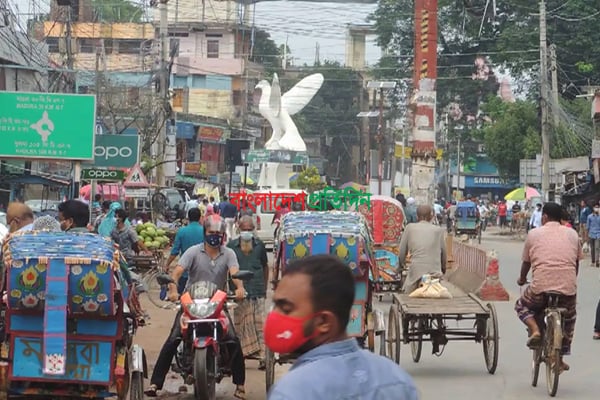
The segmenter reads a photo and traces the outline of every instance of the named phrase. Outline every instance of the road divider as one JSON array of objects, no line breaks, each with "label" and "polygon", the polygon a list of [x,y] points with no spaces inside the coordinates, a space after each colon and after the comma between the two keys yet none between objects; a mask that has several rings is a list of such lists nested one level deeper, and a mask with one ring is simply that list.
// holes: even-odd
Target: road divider
[{"label": "road divider", "polygon": [[474,293],[479,296],[482,300],[489,301],[509,301],[509,296],[499,279],[499,266],[497,255],[493,251],[488,254],[484,249],[456,240],[449,234],[447,242],[447,249],[449,265],[447,273],[447,279],[452,283],[468,293]]}]

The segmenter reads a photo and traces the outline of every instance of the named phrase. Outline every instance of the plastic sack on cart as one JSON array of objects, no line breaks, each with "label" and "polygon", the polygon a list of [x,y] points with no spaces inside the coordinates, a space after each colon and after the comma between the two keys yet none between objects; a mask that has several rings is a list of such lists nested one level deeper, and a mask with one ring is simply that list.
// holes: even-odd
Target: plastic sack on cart
[{"label": "plastic sack on cart", "polygon": [[408,296],[414,298],[422,298],[451,299],[452,296],[448,289],[441,284],[440,279],[435,277],[432,275],[423,275],[421,282],[420,287],[415,290]]}]

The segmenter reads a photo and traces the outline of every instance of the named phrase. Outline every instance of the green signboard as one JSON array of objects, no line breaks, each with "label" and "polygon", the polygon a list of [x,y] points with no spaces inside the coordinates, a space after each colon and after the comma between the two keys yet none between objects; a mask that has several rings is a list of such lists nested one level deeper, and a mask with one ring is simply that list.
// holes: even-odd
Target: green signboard
[{"label": "green signboard", "polygon": [[139,162],[139,135],[123,135],[103,134],[101,135],[96,135],[94,151],[94,161],[89,163],[95,167],[126,168],[131,168]]},{"label": "green signboard", "polygon": [[242,151],[242,161],[246,163],[262,163],[269,162],[291,164],[307,164],[309,159],[306,152],[300,152],[284,150],[256,150]]},{"label": "green signboard", "polygon": [[125,177],[124,171],[118,170],[93,169],[83,169],[82,172],[81,179],[88,180],[113,181],[123,181]]},{"label": "green signboard", "polygon": [[94,156],[94,138],[96,121],[95,114],[96,105],[95,96],[91,95],[15,92],[0,92],[0,158],[52,159],[73,160],[92,160]]}]

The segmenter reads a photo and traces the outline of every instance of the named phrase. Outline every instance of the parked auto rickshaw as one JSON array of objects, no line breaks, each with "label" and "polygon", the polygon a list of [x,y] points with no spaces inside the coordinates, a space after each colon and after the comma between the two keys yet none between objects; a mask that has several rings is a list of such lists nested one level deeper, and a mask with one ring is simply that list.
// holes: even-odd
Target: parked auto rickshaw
[{"label": "parked auto rickshaw", "polygon": [[481,236],[482,232],[481,227],[481,223],[478,209],[475,203],[470,201],[457,202],[457,207],[455,212],[454,231],[454,236],[463,235],[467,235],[471,239],[477,238],[479,245],[481,242]]},{"label": "parked auto rickshaw", "polygon": [[31,400],[41,396],[47,398],[98,398],[114,397],[135,400],[143,400],[143,384],[147,371],[145,356],[142,347],[133,344],[133,338],[142,318],[133,283],[119,252],[111,241],[94,234],[58,232],[18,232],[8,237],[3,247],[3,260],[5,268],[5,292],[2,307],[2,321],[6,321],[1,332],[0,377],[0,397],[23,396]]}]

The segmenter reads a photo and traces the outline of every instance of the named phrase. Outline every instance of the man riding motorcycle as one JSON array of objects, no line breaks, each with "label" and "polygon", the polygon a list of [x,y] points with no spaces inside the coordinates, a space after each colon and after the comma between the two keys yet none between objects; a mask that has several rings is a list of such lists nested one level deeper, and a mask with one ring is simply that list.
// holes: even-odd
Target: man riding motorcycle
[{"label": "man riding motorcycle", "polygon": [[[184,271],[189,273],[186,290],[193,284],[200,281],[207,281],[212,282],[219,288],[225,289],[227,281],[228,273],[234,275],[240,270],[235,252],[223,245],[226,228],[225,221],[218,215],[212,214],[204,220],[205,242],[191,247],[182,255],[171,274],[173,282],[178,282]],[[144,393],[150,397],[157,397],[157,391],[162,389],[164,382],[181,339],[181,333],[180,318],[182,313],[181,309],[177,314],[171,331],[161,350],[152,374],[150,388]],[[245,399],[245,366],[241,346],[238,339],[236,343],[238,347],[232,360],[232,378],[236,388],[234,396],[240,399]],[[242,281],[234,279],[236,299],[241,300],[246,296]],[[170,283],[168,297],[172,301],[176,301],[179,296],[176,283]]]}]

